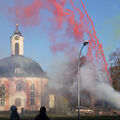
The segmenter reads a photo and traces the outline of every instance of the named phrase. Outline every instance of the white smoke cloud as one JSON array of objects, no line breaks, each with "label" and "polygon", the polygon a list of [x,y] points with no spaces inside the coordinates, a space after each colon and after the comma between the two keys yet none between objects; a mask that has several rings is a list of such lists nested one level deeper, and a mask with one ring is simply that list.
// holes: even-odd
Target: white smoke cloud
[{"label": "white smoke cloud", "polygon": [[111,84],[110,86],[109,80],[107,76],[104,71],[95,69],[92,64],[86,63],[88,64],[86,64],[80,68],[80,76],[81,90],[85,89],[86,90],[88,91],[96,98],[100,100],[104,100],[118,108],[120,108],[120,93],[114,90],[112,86]]},{"label": "white smoke cloud", "polygon": [[[85,90],[89,92],[92,96],[94,96],[96,100],[103,100],[109,103],[110,104],[114,105],[116,108],[120,108],[120,93],[114,90],[114,89],[110,83],[109,80],[108,76],[107,76],[105,71],[99,70],[98,69],[94,67],[94,64],[87,62],[84,63],[83,62],[80,68],[80,84],[81,90]],[[72,63],[72,65],[69,61],[65,61],[62,59],[54,59],[50,67],[51,72],[52,73],[48,75],[50,75],[51,79],[49,83],[50,83],[49,85],[56,89],[63,88],[58,92],[62,92],[62,93],[67,91],[71,93],[71,95],[75,97],[77,100],[77,83],[78,79],[77,68],[77,63]],[[82,92],[81,97],[84,97],[84,95]]]}]

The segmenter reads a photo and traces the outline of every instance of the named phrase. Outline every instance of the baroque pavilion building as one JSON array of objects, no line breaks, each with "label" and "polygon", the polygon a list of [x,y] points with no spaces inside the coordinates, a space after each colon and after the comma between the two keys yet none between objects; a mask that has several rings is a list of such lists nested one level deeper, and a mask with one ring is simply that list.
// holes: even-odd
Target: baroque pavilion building
[{"label": "baroque pavilion building", "polygon": [[44,106],[48,107],[48,102],[49,104],[48,97],[48,78],[46,74],[40,66],[40,65],[31,59],[24,56],[24,38],[21,33],[18,29],[18,24],[16,24],[16,29],[14,33],[10,38],[11,50],[11,56],[9,57],[3,58],[5,59],[0,60],[0,111],[9,111],[9,110],[12,105],[16,105],[18,109],[19,113],[22,109],[29,111],[39,110],[42,105],[46,105]]}]

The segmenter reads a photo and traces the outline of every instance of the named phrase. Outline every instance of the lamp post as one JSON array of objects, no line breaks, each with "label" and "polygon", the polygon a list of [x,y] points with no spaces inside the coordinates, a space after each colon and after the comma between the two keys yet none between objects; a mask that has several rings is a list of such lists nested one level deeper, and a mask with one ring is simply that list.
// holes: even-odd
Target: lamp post
[{"label": "lamp post", "polygon": [[79,112],[81,104],[80,99],[81,99],[80,92],[81,92],[80,89],[80,77],[79,73],[80,65],[79,67],[80,63],[80,58],[82,51],[82,50],[84,47],[85,46],[88,44],[88,41],[84,41],[83,45],[80,50],[78,60],[78,79],[77,83],[78,81],[77,86],[78,100],[78,107],[77,105],[78,113],[78,120],[80,117],[80,110]]}]

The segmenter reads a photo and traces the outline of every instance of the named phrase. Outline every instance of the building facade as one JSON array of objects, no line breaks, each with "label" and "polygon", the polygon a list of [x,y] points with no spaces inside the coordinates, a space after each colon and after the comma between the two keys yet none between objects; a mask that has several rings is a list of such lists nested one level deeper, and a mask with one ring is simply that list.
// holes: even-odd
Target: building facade
[{"label": "building facade", "polygon": [[10,38],[11,39],[10,44],[11,42],[11,56],[0,60],[0,111],[8,111],[12,105],[16,105],[19,112],[22,109],[30,111],[39,110],[42,105],[46,105],[44,106],[48,107],[48,78],[46,74],[40,66],[40,65],[31,59],[24,56],[24,38],[21,33],[18,29],[18,25],[16,25],[16,29],[14,33]]}]

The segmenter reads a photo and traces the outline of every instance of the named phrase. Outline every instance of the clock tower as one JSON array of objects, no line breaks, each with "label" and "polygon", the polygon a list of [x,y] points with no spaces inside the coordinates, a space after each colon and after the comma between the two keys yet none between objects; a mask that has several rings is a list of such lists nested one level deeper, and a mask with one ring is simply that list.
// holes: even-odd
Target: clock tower
[{"label": "clock tower", "polygon": [[16,24],[16,29],[14,33],[11,37],[11,55],[24,55],[24,51],[23,46],[24,48],[24,37],[22,37],[21,33],[18,29],[18,24]]}]

